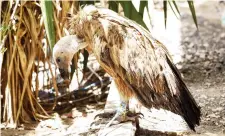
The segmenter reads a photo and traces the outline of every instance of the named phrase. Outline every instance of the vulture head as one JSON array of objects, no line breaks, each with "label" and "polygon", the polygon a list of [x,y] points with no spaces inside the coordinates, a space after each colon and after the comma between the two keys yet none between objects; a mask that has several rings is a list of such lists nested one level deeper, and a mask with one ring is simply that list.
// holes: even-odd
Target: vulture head
[{"label": "vulture head", "polygon": [[75,53],[76,53],[81,49],[85,48],[87,46],[83,39],[81,39],[74,35],[70,35],[62,38],[56,43],[53,49],[53,58],[59,70],[61,76],[64,80],[69,79],[70,67],[71,61]]}]

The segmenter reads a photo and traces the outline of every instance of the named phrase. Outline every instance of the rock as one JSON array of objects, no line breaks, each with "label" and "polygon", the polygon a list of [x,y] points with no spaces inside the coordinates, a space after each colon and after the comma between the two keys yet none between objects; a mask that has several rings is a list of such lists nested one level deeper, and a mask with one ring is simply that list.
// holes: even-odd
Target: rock
[{"label": "rock", "polygon": [[220,116],[213,113],[208,115],[207,116],[207,117],[212,118],[220,118]]},{"label": "rock", "polygon": [[185,57],[187,60],[191,60],[192,56],[193,55],[185,55]]},{"label": "rock", "polygon": [[207,96],[203,94],[203,95],[200,96],[200,99],[207,99]]},{"label": "rock", "polygon": [[216,67],[217,70],[221,70],[223,66],[222,65],[221,63],[216,63],[215,69]]},{"label": "rock", "polygon": [[218,122],[213,123],[218,126]]},{"label": "rock", "polygon": [[189,47],[193,48],[195,45],[192,41],[189,45]]},{"label": "rock", "polygon": [[209,45],[208,43],[204,43],[203,46],[207,48]]},{"label": "rock", "polygon": [[187,37],[183,40],[189,42],[190,42],[190,38],[188,37]]},{"label": "rock", "polygon": [[224,125],[225,125],[225,120],[220,120],[219,122]]},{"label": "rock", "polygon": [[223,107],[219,107],[211,110],[213,111],[213,112],[225,110]]},{"label": "rock", "polygon": [[204,63],[204,67],[209,67],[211,62],[209,61],[205,61]]},{"label": "rock", "polygon": [[203,134],[205,134],[205,136],[219,136],[217,134],[213,134],[213,133],[208,132]]},{"label": "rock", "polygon": [[225,55],[225,49],[223,48],[222,48],[218,50],[218,55],[219,59],[218,57],[220,63],[223,63],[225,59],[224,57]]},{"label": "rock", "polygon": [[220,38],[225,38],[225,33],[221,33],[220,36]]},{"label": "rock", "polygon": [[18,127],[20,128],[16,128],[19,130],[24,130],[24,127]]},{"label": "rock", "polygon": [[206,55],[203,51],[201,54],[200,52],[199,58],[201,59],[205,59],[206,57]]},{"label": "rock", "polygon": [[212,120],[209,118],[204,119],[207,121],[208,121]]}]

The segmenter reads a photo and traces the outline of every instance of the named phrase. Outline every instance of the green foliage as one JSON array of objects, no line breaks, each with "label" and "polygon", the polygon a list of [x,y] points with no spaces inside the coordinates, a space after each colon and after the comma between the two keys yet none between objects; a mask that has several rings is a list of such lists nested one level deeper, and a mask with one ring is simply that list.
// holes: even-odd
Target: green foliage
[{"label": "green foliage", "polygon": [[139,12],[139,13],[142,17],[143,19],[144,9],[146,7],[148,7],[148,1],[140,1]]},{"label": "green foliage", "polygon": [[54,22],[54,17],[53,2],[51,1],[46,1],[44,0],[40,2],[41,6],[42,13],[44,20],[45,28],[47,35],[51,50],[52,50],[54,45],[56,41],[55,34],[56,36]]},{"label": "green foliage", "polygon": [[163,1],[164,13],[164,19],[165,27],[166,29],[167,17],[167,1]]},{"label": "green foliage", "polygon": [[9,28],[9,26],[3,25],[1,26],[0,27],[0,31],[1,33],[5,33]]},{"label": "green foliage", "polygon": [[95,1],[79,1],[79,5],[82,6],[87,5],[91,5],[89,4],[94,5],[95,3]]},{"label": "green foliage", "polygon": [[114,1],[109,1],[109,9],[114,10],[112,11],[118,12],[118,6],[119,8],[118,4],[119,6],[118,2]]},{"label": "green foliage", "polygon": [[[150,16],[148,6],[148,1],[139,1],[140,3],[139,10],[138,12],[131,0],[127,0],[129,1],[110,1],[108,2],[109,6],[108,8],[116,12],[118,12],[119,7],[119,3],[122,6],[124,13],[125,16],[130,19],[135,21],[141,25],[148,30],[148,29],[144,21],[143,20],[144,9],[146,8],[148,12],[148,16],[150,19]],[[55,44],[55,30],[53,20],[54,20],[53,15],[54,10],[53,9],[53,5],[52,1],[41,1],[41,5],[42,13],[44,17],[44,21],[47,35],[51,49],[52,49],[54,44]],[[165,27],[166,29],[167,19],[167,13],[168,9],[167,5],[168,3],[173,12],[176,16],[178,19],[177,12],[180,16],[180,12],[177,5],[175,0],[165,0],[164,2],[163,0],[164,14],[164,19]],[[196,26],[197,28],[197,20],[194,6],[193,1],[187,1],[191,12],[192,14],[193,19]],[[79,6],[90,5],[90,4],[94,5],[97,1],[78,1],[79,5]]]},{"label": "green foliage", "polygon": [[197,20],[195,10],[193,1],[187,1],[191,12],[192,14],[193,19],[196,26],[198,28]]},{"label": "green foliage", "polygon": [[0,49],[0,53],[3,54],[7,49],[8,48],[2,47]]},{"label": "green foliage", "polygon": [[174,5],[178,13],[180,15],[178,8],[178,7],[175,6],[176,4],[175,1],[173,1],[174,3],[171,2],[171,1],[167,2],[169,3],[169,5],[173,12],[176,17],[178,18],[177,13],[176,13],[174,8],[173,8],[172,4],[174,4],[175,3],[175,5]]},{"label": "green foliage", "polygon": [[[109,9],[111,9],[115,11],[116,12],[118,12],[118,6],[120,3],[122,7],[124,12],[124,15],[128,18],[135,21],[147,29],[148,29],[144,21],[143,20],[144,8],[146,8],[148,13],[148,15],[149,19],[150,17],[148,6],[148,1],[138,1],[140,2],[139,11],[137,11],[131,0],[127,1],[109,1]],[[165,27],[166,29],[167,17],[167,13],[168,9],[167,5],[169,4],[170,7],[177,18],[178,18],[177,13],[180,17],[180,12],[175,0],[164,0],[163,3],[164,15],[164,19]],[[197,20],[195,12],[195,10],[194,6],[193,1],[187,1],[191,12],[192,14],[193,19],[196,26],[197,28]]]},{"label": "green foliage", "polygon": [[[179,15],[180,15],[180,13],[177,5],[175,1],[173,0],[172,1],[172,2],[175,8]],[[171,3],[171,2],[170,1],[170,3]],[[171,6],[171,8],[172,8],[172,7]]]},{"label": "green foliage", "polygon": [[118,1],[121,5],[123,7],[124,15],[128,18],[135,21],[144,27],[148,30],[147,26],[146,25],[143,20],[143,15],[144,7],[146,7],[148,3],[149,2],[145,1],[141,2],[139,9],[141,9],[141,13],[140,11],[138,12],[131,1]]},{"label": "green foliage", "polygon": [[[176,12],[179,14],[180,16],[180,12],[177,5],[175,0],[164,0],[163,2],[164,14],[165,26],[166,28],[167,16],[167,9],[168,11],[167,5],[169,2],[169,5],[176,17],[177,17],[176,13]],[[189,8],[192,14],[192,17],[197,28],[198,28],[196,15],[194,5],[193,0],[187,0],[187,2],[189,6]],[[172,5],[173,3],[173,7]],[[175,13],[175,9],[176,11]]]}]

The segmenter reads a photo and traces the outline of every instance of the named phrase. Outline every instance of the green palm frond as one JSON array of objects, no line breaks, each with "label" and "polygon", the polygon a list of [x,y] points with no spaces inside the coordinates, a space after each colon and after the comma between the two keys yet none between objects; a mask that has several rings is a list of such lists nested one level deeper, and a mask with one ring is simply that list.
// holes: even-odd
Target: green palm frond
[{"label": "green palm frond", "polygon": [[40,2],[41,6],[42,13],[44,20],[45,28],[48,39],[50,46],[51,50],[52,50],[54,45],[56,41],[55,34],[56,36],[54,22],[54,18],[53,14],[54,14],[53,6],[53,2],[51,1],[44,1],[46,0]]}]

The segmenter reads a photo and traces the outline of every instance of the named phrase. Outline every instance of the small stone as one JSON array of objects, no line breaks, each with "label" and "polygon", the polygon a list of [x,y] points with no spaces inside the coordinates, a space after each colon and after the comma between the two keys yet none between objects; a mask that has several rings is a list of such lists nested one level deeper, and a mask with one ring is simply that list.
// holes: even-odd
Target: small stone
[{"label": "small stone", "polygon": [[205,105],[205,103],[199,103],[200,108],[201,107],[204,107]]},{"label": "small stone", "polygon": [[219,121],[220,123],[225,125],[225,120],[221,120]]},{"label": "small stone", "polygon": [[223,64],[217,63],[215,67],[216,69],[221,70],[223,66],[221,65]]},{"label": "small stone", "polygon": [[201,99],[207,99],[207,96],[203,94],[203,95],[200,96]]},{"label": "small stone", "polygon": [[208,82],[206,83],[205,84],[206,87],[209,87],[213,84]]},{"label": "small stone", "polygon": [[203,45],[204,47],[208,47],[210,45],[208,43],[204,43]]},{"label": "small stone", "polygon": [[62,119],[67,119],[67,116],[66,115],[62,115],[61,118]]},{"label": "small stone", "polygon": [[202,59],[205,59],[206,56],[205,53],[200,53],[199,57]]},{"label": "small stone", "polygon": [[187,36],[184,40],[184,41],[188,41],[189,43],[190,39],[189,36],[188,38]]},{"label": "small stone", "polygon": [[24,130],[24,127],[19,127],[18,130]]},{"label": "small stone", "polygon": [[213,123],[218,126],[218,122]]},{"label": "small stone", "polygon": [[190,43],[189,46],[190,47],[192,48],[196,45],[194,43]]},{"label": "small stone", "polygon": [[213,112],[225,110],[223,107],[219,107],[211,110],[213,111]]},{"label": "small stone", "polygon": [[219,118],[221,116],[214,114],[210,114],[208,115],[207,116],[207,117],[212,118]]},{"label": "small stone", "polygon": [[190,60],[192,57],[192,55],[187,55],[184,57],[188,60]]},{"label": "small stone", "polygon": [[203,133],[207,136],[217,136],[217,134],[212,134],[214,133],[206,132],[208,133]]},{"label": "small stone", "polygon": [[225,33],[221,33],[220,36],[220,38],[225,38]]},{"label": "small stone", "polygon": [[209,67],[210,65],[210,61],[206,61],[205,63],[204,61],[204,67]]},{"label": "small stone", "polygon": [[178,64],[175,66],[179,69],[182,69],[184,67],[182,66],[184,65]]}]

